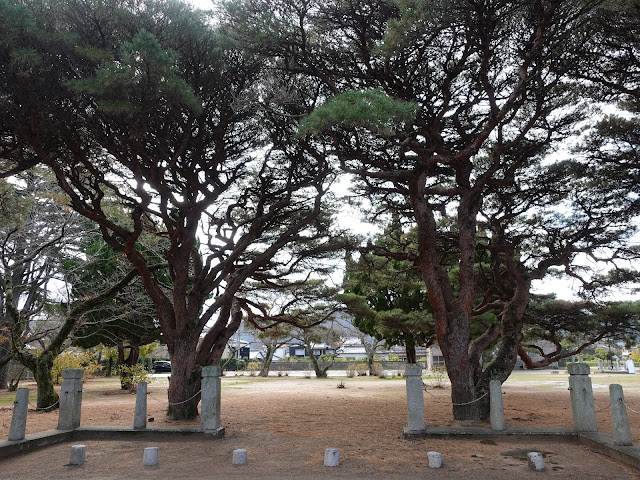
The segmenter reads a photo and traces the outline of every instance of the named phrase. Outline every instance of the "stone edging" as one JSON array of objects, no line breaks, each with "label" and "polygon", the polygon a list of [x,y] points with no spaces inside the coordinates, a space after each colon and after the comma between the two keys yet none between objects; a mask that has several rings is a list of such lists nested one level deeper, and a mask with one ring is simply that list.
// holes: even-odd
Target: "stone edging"
[{"label": "stone edging", "polygon": [[0,441],[0,459],[6,458],[20,454],[33,452],[59,443],[80,440],[121,440],[126,439],[164,441],[174,440],[178,437],[184,441],[186,436],[195,439],[213,439],[222,438],[225,432],[224,428],[220,428],[217,432],[209,433],[200,432],[200,427],[181,427],[149,428],[142,430],[138,430],[128,427],[104,427],[82,427],[72,430],[50,430],[26,436],[24,440],[16,441]]},{"label": "stone edging", "polygon": [[[26,436],[22,441],[0,441],[0,460],[15,455],[33,452],[59,443],[80,440],[120,440],[127,439],[163,441],[171,441],[178,438],[182,440],[193,439],[218,439],[224,436],[225,431],[222,427],[215,433],[202,433],[199,427],[182,427],[148,428],[140,431],[127,427],[92,427],[88,426],[70,430],[51,430]],[[420,430],[404,430],[405,439],[430,438],[462,438],[466,437],[483,438],[517,437],[534,438],[543,438],[578,443],[624,464],[640,470],[640,447],[614,445],[613,439],[599,433],[578,433],[565,429],[509,429],[502,431],[494,431],[487,428],[478,427],[456,428],[439,427]]]},{"label": "stone edging", "polygon": [[577,443],[631,467],[640,470],[640,446],[621,446],[614,444],[613,439],[600,433],[577,433],[571,430],[563,429],[547,429],[543,430],[533,429],[509,429],[502,431],[494,431],[487,428],[478,427],[456,428],[439,427],[420,430],[410,430],[405,428],[403,437],[407,439],[430,438],[461,438],[465,437],[486,438],[492,438],[496,439],[504,436],[534,438],[544,438]]}]

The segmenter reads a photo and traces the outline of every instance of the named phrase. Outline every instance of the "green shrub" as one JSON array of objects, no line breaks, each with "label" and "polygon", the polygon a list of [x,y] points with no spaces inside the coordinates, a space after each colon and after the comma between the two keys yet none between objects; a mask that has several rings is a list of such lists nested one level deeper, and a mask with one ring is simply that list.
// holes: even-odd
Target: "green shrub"
[{"label": "green shrub", "polygon": [[242,359],[238,359],[234,357],[229,358],[223,358],[220,363],[224,371],[234,371],[243,370],[246,366],[246,362]]},{"label": "green shrub", "polygon": [[250,376],[255,376],[256,374],[260,369],[261,363],[258,361],[254,360],[249,362],[246,366],[247,371],[249,372]]},{"label": "green shrub", "polygon": [[94,353],[89,351],[83,351],[73,348],[63,352],[55,358],[52,369],[52,378],[55,384],[59,384],[62,372],[67,369],[83,369],[85,378],[91,378],[101,370],[101,367]]},{"label": "green shrub", "polygon": [[122,384],[123,388],[127,388],[133,392],[137,391],[138,382],[143,382],[150,383],[153,379],[149,370],[146,369],[143,364],[138,363],[132,366],[123,365],[119,367],[119,373],[122,379],[126,379]]}]

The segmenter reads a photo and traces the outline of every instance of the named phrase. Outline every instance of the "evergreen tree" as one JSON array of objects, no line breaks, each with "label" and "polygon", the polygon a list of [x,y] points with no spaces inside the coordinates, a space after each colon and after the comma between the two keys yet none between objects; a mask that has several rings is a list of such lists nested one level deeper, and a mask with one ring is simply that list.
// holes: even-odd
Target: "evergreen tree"
[{"label": "evergreen tree", "polygon": [[[549,155],[580,131],[591,112],[585,71],[600,83],[611,101],[621,97],[623,91],[637,91],[636,65],[626,74],[620,63],[607,85],[607,62],[598,63],[596,55],[585,55],[585,45],[593,45],[593,32],[599,29],[599,1],[440,2],[432,0],[324,2],[285,0],[272,5],[265,0],[227,1],[226,16],[229,30],[286,77],[314,82],[326,100],[300,124],[300,135],[324,141],[340,161],[342,169],[358,179],[354,187],[380,211],[394,212],[416,225],[417,257],[414,261],[425,284],[437,336],[451,382],[454,417],[460,420],[486,418],[490,409],[486,395],[490,379],[505,380],[515,366],[533,283],[561,270],[590,288],[602,265],[613,269],[609,285],[637,279],[638,273],[631,262],[639,256],[630,239],[636,229],[637,199],[628,182],[613,185],[607,169],[596,171],[579,155],[559,161]],[[637,41],[623,34],[603,46],[612,62],[621,50],[634,57]],[[590,271],[581,259],[588,254],[598,266]],[[481,361],[489,348],[494,355],[488,365]],[[497,321],[476,321],[491,313]],[[488,268],[477,270],[479,257]],[[607,181],[594,181],[596,172]],[[450,251],[457,257],[452,269]]]}]

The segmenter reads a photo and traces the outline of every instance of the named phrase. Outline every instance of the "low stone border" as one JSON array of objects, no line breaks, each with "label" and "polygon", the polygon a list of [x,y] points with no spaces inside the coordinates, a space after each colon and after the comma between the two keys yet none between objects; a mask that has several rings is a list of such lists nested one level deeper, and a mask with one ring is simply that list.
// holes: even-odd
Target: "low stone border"
[{"label": "low stone border", "polygon": [[171,441],[188,437],[192,439],[218,439],[224,436],[224,428],[220,428],[216,433],[204,433],[200,431],[200,427],[180,427],[150,428],[139,430],[127,427],[114,427],[102,426],[100,427],[82,427],[72,430],[50,430],[26,436],[22,441],[0,441],[0,459],[6,458],[16,455],[30,453],[63,442],[83,440],[119,440],[128,439],[162,441]]},{"label": "low stone border", "polygon": [[640,470],[640,447],[634,446],[621,446],[614,443],[612,438],[599,433],[581,433],[577,435],[579,444],[584,445],[597,452],[605,455],[619,462]]},{"label": "low stone border", "polygon": [[408,439],[431,438],[454,438],[459,437],[491,438],[496,439],[507,436],[513,437],[550,439],[575,443],[583,445],[616,461],[640,470],[640,447],[634,446],[624,446],[616,445],[611,437],[595,432],[579,433],[566,429],[509,429],[499,432],[488,428],[478,427],[456,428],[438,427],[421,430],[414,430],[404,429],[404,438]]},{"label": "low stone border", "polygon": [[561,440],[565,439],[570,442],[577,442],[577,435],[574,431],[564,428],[534,429],[507,429],[500,431],[493,430],[489,428],[468,426],[470,427],[432,427],[421,430],[411,430],[405,427],[403,435],[405,439],[429,438],[446,437],[461,437],[498,438],[507,436],[546,437],[553,437],[554,440]]}]

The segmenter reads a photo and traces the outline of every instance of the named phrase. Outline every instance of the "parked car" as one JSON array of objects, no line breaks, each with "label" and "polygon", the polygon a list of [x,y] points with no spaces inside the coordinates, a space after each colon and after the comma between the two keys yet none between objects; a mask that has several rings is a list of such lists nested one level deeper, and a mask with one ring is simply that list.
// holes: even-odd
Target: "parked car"
[{"label": "parked car", "polygon": [[167,372],[171,372],[171,362],[167,361],[155,361],[152,365],[152,372],[155,373]]}]

